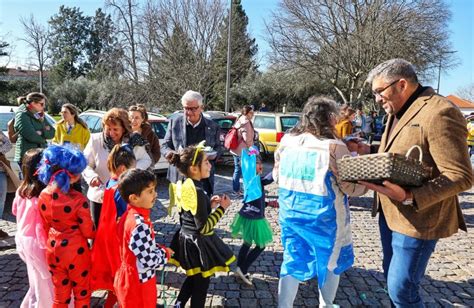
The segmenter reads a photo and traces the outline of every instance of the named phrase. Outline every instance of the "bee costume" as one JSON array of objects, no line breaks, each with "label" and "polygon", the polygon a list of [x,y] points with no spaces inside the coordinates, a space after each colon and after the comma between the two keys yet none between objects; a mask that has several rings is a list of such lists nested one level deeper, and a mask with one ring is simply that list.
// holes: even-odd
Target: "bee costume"
[{"label": "bee costume", "polygon": [[[204,278],[210,277],[216,272],[228,272],[230,264],[236,260],[230,248],[214,233],[214,227],[224,214],[225,210],[220,205],[212,212],[210,199],[202,187],[202,183],[188,178],[183,182],[179,180],[176,184],[170,183],[170,209],[175,205],[179,212],[181,229],[177,231],[172,240],[170,247],[174,252],[173,257],[168,262],[183,268],[187,276],[200,275]],[[195,157],[196,158],[198,152],[203,150],[203,143],[197,146]]]}]

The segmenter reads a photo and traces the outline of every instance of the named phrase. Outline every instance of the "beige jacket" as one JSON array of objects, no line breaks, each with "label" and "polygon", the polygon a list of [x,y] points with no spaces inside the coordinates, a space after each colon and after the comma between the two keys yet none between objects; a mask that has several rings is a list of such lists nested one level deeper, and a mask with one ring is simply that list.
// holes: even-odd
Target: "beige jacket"
[{"label": "beige jacket", "polygon": [[458,194],[472,187],[472,169],[466,143],[467,131],[465,119],[459,109],[445,98],[436,94],[430,87],[422,93],[408,109],[397,124],[388,140],[387,133],[390,129],[394,119],[393,115],[389,116],[385,132],[382,137],[379,153],[385,152],[396,153],[405,155],[412,145],[419,145],[422,149],[424,163],[433,168],[432,178],[422,186],[411,189],[417,207],[403,205],[399,202],[394,201],[383,195],[377,194],[374,204],[374,215],[381,205],[388,225],[391,230],[413,237],[421,239],[435,239],[444,238],[456,233],[458,229],[467,230],[465,222],[459,205]]}]

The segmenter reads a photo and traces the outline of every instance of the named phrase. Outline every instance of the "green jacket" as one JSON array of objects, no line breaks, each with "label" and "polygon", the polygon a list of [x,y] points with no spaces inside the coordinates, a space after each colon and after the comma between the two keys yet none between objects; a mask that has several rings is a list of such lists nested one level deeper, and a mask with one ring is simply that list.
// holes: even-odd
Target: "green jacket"
[{"label": "green jacket", "polygon": [[30,149],[35,148],[45,148],[47,145],[47,140],[54,138],[55,130],[44,118],[40,120],[35,118],[34,114],[28,110],[25,104],[22,104],[16,113],[14,126],[15,132],[19,132],[17,143],[16,141],[15,156],[14,160],[18,162],[22,160],[24,153]]}]

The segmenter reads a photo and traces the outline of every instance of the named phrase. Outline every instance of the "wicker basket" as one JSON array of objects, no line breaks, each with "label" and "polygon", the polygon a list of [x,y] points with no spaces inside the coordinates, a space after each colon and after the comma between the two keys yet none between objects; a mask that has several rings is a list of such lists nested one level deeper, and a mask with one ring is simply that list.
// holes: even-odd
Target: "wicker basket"
[{"label": "wicker basket", "polygon": [[[419,186],[431,176],[431,169],[423,165],[422,160],[422,151],[420,147],[416,145],[411,147],[405,156],[399,154],[389,153],[385,153],[365,155],[355,157],[345,156],[337,161],[338,172],[341,180],[351,182],[364,181],[381,184],[385,179],[401,186]],[[409,157],[415,148],[419,151],[419,160]]]}]

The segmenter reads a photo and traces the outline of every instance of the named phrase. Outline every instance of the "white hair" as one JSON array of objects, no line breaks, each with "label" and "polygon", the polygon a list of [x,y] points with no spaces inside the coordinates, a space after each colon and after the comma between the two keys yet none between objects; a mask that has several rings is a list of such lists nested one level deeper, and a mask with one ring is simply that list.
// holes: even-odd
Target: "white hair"
[{"label": "white hair", "polygon": [[202,95],[198,92],[190,90],[189,90],[182,96],[181,100],[182,104],[185,104],[185,102],[188,102],[197,101],[200,107],[201,106],[203,105],[203,99]]}]

